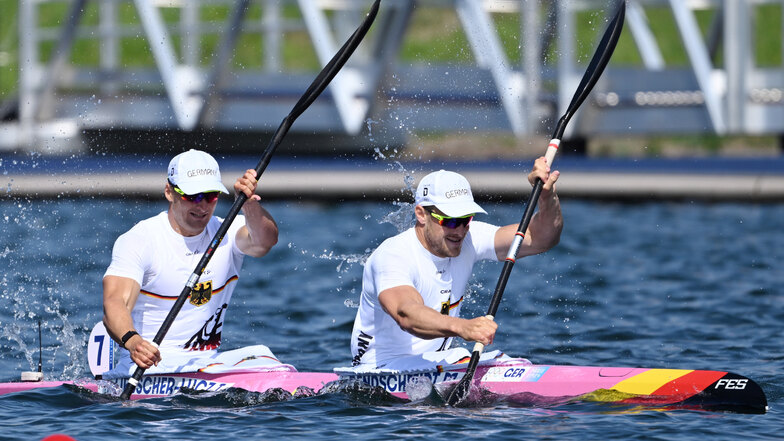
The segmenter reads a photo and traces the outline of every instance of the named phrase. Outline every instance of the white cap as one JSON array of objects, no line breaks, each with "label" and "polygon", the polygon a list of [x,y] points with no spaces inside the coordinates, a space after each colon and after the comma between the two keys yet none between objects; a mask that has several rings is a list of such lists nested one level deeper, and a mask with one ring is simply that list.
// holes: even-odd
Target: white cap
[{"label": "white cap", "polygon": [[417,188],[415,203],[422,206],[435,206],[448,217],[460,217],[476,213],[487,213],[479,205],[475,203],[469,183],[462,175],[449,171],[442,170],[426,175],[420,182]]},{"label": "white cap", "polygon": [[169,181],[179,188],[186,194],[191,195],[206,192],[210,192],[219,191],[228,194],[229,192],[222,183],[218,164],[212,156],[205,152],[192,149],[175,156],[171,161],[168,170],[168,177]]}]

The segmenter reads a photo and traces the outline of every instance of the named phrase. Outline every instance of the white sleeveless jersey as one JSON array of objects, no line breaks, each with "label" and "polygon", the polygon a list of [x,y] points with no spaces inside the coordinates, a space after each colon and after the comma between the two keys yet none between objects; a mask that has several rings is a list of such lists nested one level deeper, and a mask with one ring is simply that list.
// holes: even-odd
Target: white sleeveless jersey
[{"label": "white sleeveless jersey", "polygon": [[[104,276],[118,276],[133,279],[139,283],[141,290],[131,314],[135,328],[143,338],[152,341],[198,263],[223,220],[217,217],[212,218],[201,235],[186,238],[174,231],[169,222],[167,212],[140,222],[116,240],[112,255],[112,261]],[[172,357],[183,356],[192,351],[215,351],[221,345],[221,333],[227,307],[236,284],[244,256],[236,246],[236,233],[245,223],[245,216],[237,216],[224,237],[162,342],[160,348],[162,355]],[[130,357],[128,351],[120,350],[120,360]]]},{"label": "white sleeveless jersey", "polygon": [[398,286],[412,286],[422,295],[425,305],[442,313],[457,317],[461,309],[464,294],[475,263],[480,260],[497,260],[494,245],[495,234],[499,227],[481,222],[472,222],[462,245],[460,256],[452,258],[441,258],[433,255],[420,243],[413,228],[386,240],[373,252],[365,265],[360,303],[353,329],[351,344],[353,366],[364,365],[380,368],[395,359],[449,348],[452,338],[421,339],[401,329],[391,316],[384,311],[378,300],[379,292]]}]

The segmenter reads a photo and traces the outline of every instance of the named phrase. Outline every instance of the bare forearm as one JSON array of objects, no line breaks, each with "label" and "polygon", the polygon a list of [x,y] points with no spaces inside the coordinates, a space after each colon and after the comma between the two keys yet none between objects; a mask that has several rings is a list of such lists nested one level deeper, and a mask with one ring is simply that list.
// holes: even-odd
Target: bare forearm
[{"label": "bare forearm", "polygon": [[459,337],[467,341],[475,341],[487,345],[492,343],[498,325],[492,320],[486,317],[479,317],[471,319],[464,319],[441,314],[437,311],[419,304],[418,306],[398,315],[398,323],[402,329],[422,339],[430,339],[450,337]]},{"label": "bare forearm", "polygon": [[139,292],[139,286],[134,280],[112,276],[108,276],[103,279],[103,306],[104,316],[103,321],[108,333],[115,341],[120,342],[120,338],[129,331],[134,330],[131,314],[130,312],[135,302]]},{"label": "bare forearm", "polygon": [[557,194],[553,191],[549,192],[543,192],[539,200],[539,209],[532,219],[529,225],[528,235],[531,240],[531,248],[537,252],[543,252],[553,247],[559,243],[561,234],[563,227],[563,219],[561,211],[560,204]]},{"label": "bare forearm", "polygon": [[434,310],[423,305],[407,305],[399,309],[396,319],[401,329],[417,337],[424,339],[431,339],[458,336],[459,323],[462,319],[457,318],[442,314]]},{"label": "bare forearm", "polygon": [[555,185],[560,175],[559,171],[552,171],[545,157],[540,157],[534,162],[534,166],[528,177],[530,184],[535,187],[540,179],[543,184],[538,202],[538,212],[533,216],[526,232],[527,247],[522,247],[518,253],[518,257],[543,252],[555,246],[559,241],[563,225],[563,221],[560,204]]},{"label": "bare forearm", "polygon": [[116,342],[120,343],[120,340],[125,333],[134,329],[134,328],[131,316],[123,302],[104,301],[104,313],[103,322],[109,334]]},{"label": "bare forearm", "polygon": [[379,295],[379,302],[386,313],[390,315],[403,330],[419,338],[428,340],[432,339],[458,336],[467,341],[476,341],[486,345],[492,343],[497,328],[497,324],[487,317],[479,317],[471,319],[464,319],[443,314],[425,305],[420,294],[412,286],[400,286],[382,291]]},{"label": "bare forearm", "polygon": [[243,212],[245,216],[246,222],[245,228],[240,233],[240,248],[246,254],[256,257],[260,257],[268,253],[271,248],[278,242],[278,228],[274,220],[268,211],[261,206],[261,204],[252,199],[243,204]]},{"label": "bare forearm", "polygon": [[[133,324],[131,313],[140,291],[139,284],[134,280],[121,277],[108,276],[103,279],[104,295],[103,293],[104,324],[110,336],[118,343],[122,344],[121,338],[129,331],[136,331]],[[132,360],[139,366],[146,369],[158,363],[162,358],[156,345],[143,339],[140,335],[133,335],[125,343],[125,347],[129,352]]]}]

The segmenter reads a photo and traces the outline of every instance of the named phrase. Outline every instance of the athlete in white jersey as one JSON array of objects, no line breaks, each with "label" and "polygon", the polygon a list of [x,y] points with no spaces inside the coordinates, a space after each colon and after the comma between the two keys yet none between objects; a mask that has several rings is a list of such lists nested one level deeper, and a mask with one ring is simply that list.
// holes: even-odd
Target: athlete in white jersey
[{"label": "athlete in white jersey", "polygon": [[[262,257],[277,242],[278,232],[274,219],[259,203],[260,197],[254,194],[257,184],[255,170],[248,170],[234,184],[235,191],[245,193],[249,198],[242,208],[244,216],[237,216],[222,240],[186,302],[158,348],[151,342],[223,221],[213,215],[219,193],[229,193],[222,183],[217,162],[206,152],[190,150],[174,157],[170,163],[164,193],[169,203],[169,210],[139,223],[116,240],[112,255],[112,261],[104,276],[104,323],[109,334],[125,349],[120,351],[117,367],[110,376],[129,376],[137,365],[152,373],[159,372],[190,371],[221,363],[218,352],[225,315],[239,275],[244,256]],[[252,358],[260,360],[254,364],[279,364],[267,347],[259,345],[244,351],[238,359]]]},{"label": "athlete in white jersey", "polygon": [[[383,242],[371,255],[365,266],[359,308],[354,325],[351,343],[354,370],[386,369],[391,370],[426,369],[438,364],[456,363],[469,352],[464,349],[449,351],[452,338],[457,337],[489,345],[493,340],[498,325],[491,319],[486,317],[463,319],[458,315],[474,263],[483,259],[504,260],[518,228],[517,224],[500,227],[480,222],[469,223],[477,213],[487,213],[474,201],[468,180],[456,173],[442,170],[425,176],[418,186],[415,201],[416,226]],[[536,160],[528,178],[532,186],[539,177],[545,184],[538,203],[539,210],[530,223],[517,257],[532,255],[546,251],[559,242],[563,222],[559,203],[554,185],[560,174],[556,171],[551,172],[543,157]]]}]

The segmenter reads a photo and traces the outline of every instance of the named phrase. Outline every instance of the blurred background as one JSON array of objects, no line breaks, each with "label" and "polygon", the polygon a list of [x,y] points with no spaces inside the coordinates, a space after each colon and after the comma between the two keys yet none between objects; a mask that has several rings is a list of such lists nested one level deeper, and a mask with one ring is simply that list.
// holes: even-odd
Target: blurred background
[{"label": "blurred background", "polygon": [[[364,17],[372,1],[366,0],[0,0],[0,153],[34,152],[43,155],[156,152],[167,155],[194,146],[217,152],[258,152],[307,86]],[[297,121],[280,150],[280,154],[332,155],[339,151],[371,156],[379,147],[426,157],[494,158],[538,156],[569,101],[618,2],[613,1],[489,0],[385,0],[369,34],[327,91]],[[589,157],[780,156],[784,129],[783,2],[779,0],[628,0],[625,28],[608,69],[567,129],[565,152]]]},{"label": "blurred background", "polygon": [[[499,313],[498,347],[540,363],[612,365],[733,370],[761,382],[773,410],[762,419],[642,413],[621,419],[600,411],[561,413],[500,412],[447,415],[427,410],[382,410],[392,426],[378,423],[379,410],[372,405],[365,420],[349,403],[284,407],[282,412],[251,412],[226,424],[226,432],[258,437],[259,422],[282,414],[306,435],[362,430],[363,439],[388,439],[390,433],[453,433],[463,427],[518,440],[520,432],[574,434],[573,439],[716,439],[741,431],[763,439],[781,431],[782,377],[782,281],[784,198],[784,0],[628,0],[624,30],[607,70],[568,126],[556,165],[565,223],[560,245],[544,255],[528,257],[516,267]],[[372,0],[0,0],[0,305],[0,372],[5,382],[34,367],[42,352],[47,378],[74,379],[88,372],[83,351],[92,325],[102,317],[100,284],[116,237],[142,219],[164,210],[165,168],[173,154],[195,147],[216,155],[226,185],[255,164],[276,129],[317,74],[364,18]],[[617,0],[382,0],[379,14],[364,41],[321,97],[297,119],[262,177],[258,191],[280,225],[280,242],[265,259],[247,259],[226,328],[226,349],[262,342],[302,370],[323,370],[346,363],[364,262],[378,243],[413,223],[412,191],[421,175],[445,167],[465,174],[493,224],[516,222],[531,188],[525,177],[535,157],[543,154],[556,123],[565,110],[618,4]],[[7,437],[31,440],[42,433],[41,424],[88,439],[139,435],[140,424],[162,421],[170,431],[173,413],[125,415],[125,406],[99,407],[14,397],[0,402],[9,418]],[[467,315],[484,313],[500,268],[489,264],[476,270],[465,304]],[[203,412],[188,403],[178,417],[193,439],[214,436],[216,414],[209,403]],[[232,199],[226,196],[215,213],[223,217]],[[83,418],[61,419],[64,409]]]}]

